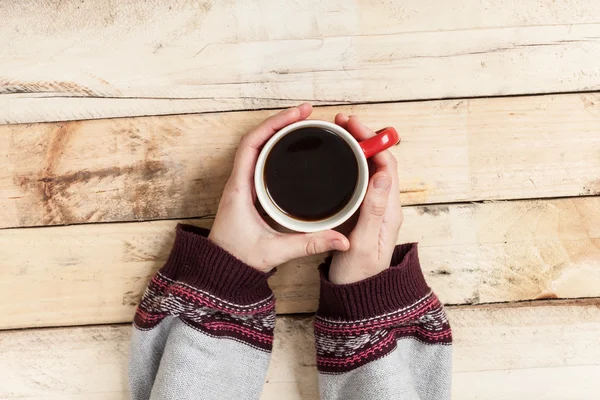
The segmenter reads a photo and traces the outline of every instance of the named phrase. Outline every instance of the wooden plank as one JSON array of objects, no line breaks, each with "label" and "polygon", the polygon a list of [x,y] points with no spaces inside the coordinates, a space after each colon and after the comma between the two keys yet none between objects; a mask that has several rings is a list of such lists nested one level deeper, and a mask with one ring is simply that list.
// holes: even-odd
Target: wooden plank
[{"label": "wooden plank", "polygon": [[[456,399],[513,399],[528,394],[531,399],[567,398],[572,399],[592,399],[600,388],[600,384],[596,378],[600,368],[600,342],[597,333],[600,328],[600,310],[598,298],[581,301],[528,303],[520,305],[501,305],[470,307],[449,307],[448,311],[453,328],[454,344],[453,388]],[[4,382],[0,389],[0,399],[30,398],[59,400],[100,399],[127,399],[126,366],[130,326],[95,326],[85,327],[0,332],[0,372]],[[274,350],[262,399],[318,399],[311,317],[278,317],[276,325]]]},{"label": "wooden plank", "polygon": [[[86,121],[52,124],[29,124],[0,127],[0,227],[28,226],[193,217],[215,214],[222,188],[230,172],[234,153],[240,137],[272,111],[212,114]],[[481,200],[571,196],[600,193],[600,98],[597,94],[564,95],[467,100],[458,100],[318,108],[312,117],[330,120],[338,110],[361,115],[367,124],[376,127],[392,125],[399,129],[404,142],[393,150],[399,161],[402,203],[421,204]]]},{"label": "wooden plank", "polygon": [[455,374],[453,378],[453,396],[466,400],[511,400],[517,398],[539,399],[548,400],[553,399],[588,400],[593,398],[599,387],[597,378],[600,374],[600,366],[596,365],[587,366],[529,369],[513,371],[484,371],[471,373]]},{"label": "wooden plank", "polygon": [[[240,2],[234,4],[208,0],[203,2],[150,1],[131,0],[127,2],[113,3],[108,0],[99,0],[89,4],[68,0],[57,3],[47,2],[34,5],[15,0],[4,0],[0,6],[0,13],[4,20],[1,33],[6,42],[2,50],[9,54],[51,54],[56,51],[97,50],[106,46],[127,46],[131,48],[162,44],[157,50],[176,45],[210,42],[260,41],[338,36],[388,34],[427,31],[462,30],[491,28],[540,26],[570,24],[586,24],[600,22],[600,9],[594,0],[576,0],[566,3],[545,0],[511,3],[506,0],[465,0],[459,5],[428,0],[405,0],[400,7],[394,0],[357,0],[351,3],[341,0],[307,0],[300,6],[286,4],[276,0],[258,0],[251,4]],[[260,14],[260,24],[253,18]],[[160,18],[161,26],[154,24]]]},{"label": "wooden plank", "polygon": [[104,326],[64,329],[66,328],[16,331],[8,331],[0,333],[0,373],[2,380],[0,387],[0,398],[5,399],[17,398],[34,399],[64,399],[73,400],[96,399],[128,399],[127,364],[131,326],[121,326]]},{"label": "wooden plank", "polygon": [[299,7],[272,0],[233,3],[215,1],[155,2],[130,1],[117,5],[108,0],[87,4],[72,0],[32,5],[16,0],[8,0],[0,4],[0,123],[14,123],[281,107],[303,100],[324,104],[573,91],[598,89],[600,36],[600,5],[593,0],[516,2],[505,0],[468,0],[459,4],[412,0],[399,4],[391,0],[379,1],[307,0]]},{"label": "wooden plank", "polygon": [[[428,282],[445,304],[483,303],[552,298],[600,297],[600,197],[570,199],[429,206],[404,208],[405,222],[400,232],[399,243],[418,241],[421,261]],[[3,316],[0,328],[16,328],[126,322],[131,321],[136,306],[151,276],[165,262],[173,241],[175,220],[138,223],[80,225],[75,226],[0,230],[0,312]],[[310,257],[280,266],[270,282],[277,298],[277,312],[282,313],[313,312],[318,302],[318,275],[315,268],[323,257]],[[196,225],[209,226],[212,220],[192,220]]]}]

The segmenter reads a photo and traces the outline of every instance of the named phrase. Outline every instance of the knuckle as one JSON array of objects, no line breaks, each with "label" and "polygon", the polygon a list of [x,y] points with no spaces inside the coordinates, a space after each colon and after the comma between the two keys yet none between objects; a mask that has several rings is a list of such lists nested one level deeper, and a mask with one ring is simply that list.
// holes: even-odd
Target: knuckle
[{"label": "knuckle", "polygon": [[397,170],[398,164],[398,162],[396,158],[393,154],[390,153],[390,165],[393,169]]},{"label": "knuckle", "polygon": [[319,247],[316,238],[312,235],[306,245],[305,251],[307,255],[315,255],[319,253],[319,250],[318,252]]},{"label": "knuckle", "polygon": [[397,164],[397,159],[395,155],[394,155],[390,149],[389,148],[386,152],[388,159],[391,164]]},{"label": "knuckle", "polygon": [[225,205],[234,203],[242,196],[244,192],[244,188],[239,185],[240,184],[228,182],[224,189],[221,197],[220,204]]},{"label": "knuckle", "polygon": [[230,195],[237,197],[239,194],[243,193],[243,189],[240,185],[236,184],[232,184],[231,188],[230,189]]},{"label": "knuckle", "polygon": [[240,140],[240,148],[244,148],[249,147],[252,139],[252,132],[249,132],[242,136]]},{"label": "knuckle", "polygon": [[381,217],[385,214],[387,202],[386,202],[385,198],[377,197],[379,198],[374,199],[370,203],[368,207],[369,211],[370,214],[379,217]]},{"label": "knuckle", "polygon": [[243,189],[238,183],[233,181],[234,180],[229,180],[231,181],[228,181],[225,187],[224,193],[224,197],[225,195],[234,197],[239,194],[242,193]]},{"label": "knuckle", "polygon": [[397,219],[398,225],[402,225],[404,220],[404,216],[402,210],[400,210],[397,214]]},{"label": "knuckle", "polygon": [[394,220],[394,226],[398,227],[397,228],[399,230],[403,223],[403,216],[401,215],[399,216],[397,216]]}]

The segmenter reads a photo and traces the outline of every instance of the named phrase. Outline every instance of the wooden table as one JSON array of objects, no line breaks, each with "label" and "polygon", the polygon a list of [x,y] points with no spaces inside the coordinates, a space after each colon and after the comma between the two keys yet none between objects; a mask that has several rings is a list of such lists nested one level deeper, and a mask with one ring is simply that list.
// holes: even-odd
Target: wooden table
[{"label": "wooden table", "polygon": [[[127,399],[126,365],[131,318],[148,280],[165,260],[174,237],[173,227],[179,220],[210,227],[240,136],[276,109],[308,101],[317,106],[312,118],[331,120],[339,110],[358,115],[374,128],[393,124],[402,135],[402,145],[393,149],[398,160],[405,220],[398,242],[418,241],[426,278],[448,308],[455,335],[454,394],[456,399],[592,399],[600,392],[600,185],[600,3],[593,0],[550,1],[466,0],[457,3],[432,0],[220,1],[49,1],[41,3],[7,0],[0,3],[0,307],[0,399]],[[314,312],[319,297],[316,268],[321,256],[289,262],[270,280],[277,297],[276,344],[262,399],[318,399],[310,316],[293,314]]]}]

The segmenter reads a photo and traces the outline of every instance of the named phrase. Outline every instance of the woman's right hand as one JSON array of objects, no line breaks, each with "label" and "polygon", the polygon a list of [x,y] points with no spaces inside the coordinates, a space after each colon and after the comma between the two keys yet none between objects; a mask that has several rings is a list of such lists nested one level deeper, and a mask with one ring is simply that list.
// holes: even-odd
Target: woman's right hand
[{"label": "woman's right hand", "polygon": [[[393,252],[396,245],[399,229],[403,221],[403,216],[399,196],[399,183],[396,158],[387,150],[373,156],[369,160],[372,167],[372,174],[364,201],[360,208],[358,220],[354,228],[348,237],[350,244],[349,250],[335,253],[329,270],[329,280],[335,284],[348,284],[369,278],[389,268]],[[335,123],[347,130],[359,141],[367,139],[375,135],[374,131],[361,124],[357,117],[352,116],[348,117],[340,113],[335,118]]]},{"label": "woman's right hand", "polygon": [[255,166],[261,149],[265,142],[279,130],[288,125],[305,119],[312,113],[311,104],[304,104],[284,110],[268,118],[257,127],[243,137],[237,152],[232,173],[225,187],[211,232],[208,238],[213,242],[247,264],[263,272],[268,272],[278,265],[296,258],[327,252],[332,250],[343,251],[349,248],[348,239],[342,234],[333,230],[310,233],[281,233],[269,226],[259,214],[255,206],[256,198],[253,179]]}]

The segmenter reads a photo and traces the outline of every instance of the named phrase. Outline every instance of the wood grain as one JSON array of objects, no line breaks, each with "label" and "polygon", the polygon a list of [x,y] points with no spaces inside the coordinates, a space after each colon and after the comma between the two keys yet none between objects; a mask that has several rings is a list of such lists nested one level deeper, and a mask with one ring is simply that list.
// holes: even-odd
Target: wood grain
[{"label": "wood grain", "polygon": [[[214,214],[240,137],[273,111],[261,111],[68,122],[64,123],[29,124],[0,127],[0,228],[9,227],[194,217]],[[401,132],[402,144],[392,149],[399,161],[402,204],[420,204],[483,200],[589,195],[600,194],[600,99],[597,93],[527,97],[442,101],[317,108],[312,118],[331,120],[338,111],[359,115],[373,128],[392,124]]]},{"label": "wood grain", "polygon": [[252,2],[188,1],[129,1],[118,5],[109,0],[84,3],[76,0],[54,1],[38,4],[9,0],[0,4],[0,124],[281,107],[305,100],[321,104],[329,104],[594,90],[599,88],[600,63],[595,56],[600,49],[600,4],[592,0],[515,2],[507,0],[467,0],[459,4],[412,0],[399,4],[391,0],[377,1],[312,0],[293,6],[273,0]]},{"label": "wood grain", "polygon": [[[470,304],[552,298],[572,298],[600,296],[600,196],[571,199],[405,207],[405,220],[398,243],[418,241],[421,263],[428,283],[446,304]],[[76,226],[0,230],[0,314],[0,329],[125,322],[131,321],[136,306],[151,276],[165,261],[173,241],[176,220],[137,223],[80,225]],[[277,312],[282,313],[313,312],[318,302],[318,276],[316,267],[323,257],[302,259],[280,266],[270,282],[277,298]],[[190,220],[194,224],[209,226],[212,220]]]},{"label": "wood grain", "polygon": [[[596,377],[600,369],[600,344],[597,333],[600,328],[600,304],[597,298],[580,301],[550,301],[510,305],[493,305],[473,307],[451,307],[447,310],[452,323],[454,340],[453,383],[454,397],[462,399],[512,399],[526,396],[531,399],[548,399],[552,398],[587,399],[593,398],[600,388]],[[62,400],[97,399],[127,399],[126,367],[130,326],[119,325],[0,332],[0,373],[3,383],[0,387],[0,398],[7,399],[28,398]],[[311,317],[278,317],[276,325],[274,350],[262,397],[263,400],[280,399],[318,399]]]},{"label": "wood grain", "polygon": [[517,398],[540,399],[562,399],[585,400],[593,398],[599,387],[597,377],[600,373],[600,367],[596,365],[588,365],[584,366],[529,369],[498,371],[487,371],[459,374],[453,375],[453,395],[466,400],[485,400],[489,399],[502,400],[511,400]]}]

